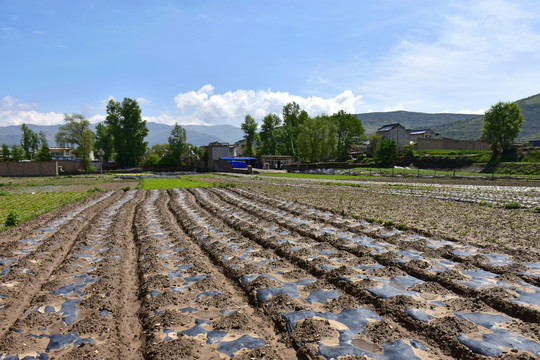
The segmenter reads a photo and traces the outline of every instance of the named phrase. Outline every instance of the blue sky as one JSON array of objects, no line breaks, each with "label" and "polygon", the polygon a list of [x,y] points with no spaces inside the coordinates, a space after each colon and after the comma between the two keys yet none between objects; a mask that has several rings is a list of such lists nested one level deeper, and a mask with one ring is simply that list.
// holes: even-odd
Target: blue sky
[{"label": "blue sky", "polygon": [[0,126],[25,123],[62,124],[64,113],[81,113],[93,122],[104,120],[107,99],[138,99],[145,120],[172,124],[240,124],[249,112],[259,123],[267,113],[279,113],[287,102],[295,101],[312,116],[344,110],[352,113],[399,110],[430,112],[482,113],[497,101],[511,101],[540,93],[540,2],[536,0],[441,1],[385,0],[318,0],[150,1],[0,0]]}]

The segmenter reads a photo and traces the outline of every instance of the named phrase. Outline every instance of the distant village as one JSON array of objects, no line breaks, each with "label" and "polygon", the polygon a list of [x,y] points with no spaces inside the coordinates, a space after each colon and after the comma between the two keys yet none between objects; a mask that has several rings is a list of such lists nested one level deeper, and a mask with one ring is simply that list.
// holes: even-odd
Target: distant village
[{"label": "distant village", "polygon": [[[214,171],[246,171],[256,168],[271,170],[278,170],[287,169],[291,164],[298,163],[298,159],[290,155],[261,155],[257,157],[245,155],[246,140],[242,139],[232,144],[225,142],[211,142],[207,145],[202,147],[205,154],[204,158],[191,151],[186,152],[182,156],[183,163],[194,169]],[[489,144],[481,140],[458,140],[439,136],[439,134],[430,129],[407,129],[398,122],[381,126],[376,132],[382,139],[394,141],[400,153],[407,145],[416,151],[435,150],[478,151],[486,151],[490,149]],[[0,176],[40,176],[76,173],[80,171],[79,165],[80,157],[76,149],[69,147],[48,147],[52,161],[46,162],[23,160],[16,162],[0,161]],[[101,151],[92,151],[88,154],[92,165],[97,171],[110,170],[114,163],[104,162]],[[369,138],[350,149],[349,156],[351,160],[359,155],[366,153],[370,143]],[[529,146],[540,146],[540,141],[530,141]]]},{"label": "distant village", "polygon": [[[490,150],[489,145],[481,140],[458,140],[442,137],[430,129],[415,130],[407,129],[398,123],[384,125],[376,131],[383,139],[392,140],[397,144],[398,150],[402,150],[406,145],[414,144],[414,150],[446,150],[467,151]],[[258,159],[251,157],[245,157],[242,152],[245,145],[245,140],[240,140],[233,144],[221,142],[215,142],[209,143],[206,147],[208,155],[206,168],[215,171],[224,171],[239,168],[244,168],[248,165],[256,166],[256,164],[265,169],[282,169],[293,163],[295,160],[293,156],[281,155],[263,155]],[[351,151],[351,158],[359,151],[365,152],[370,140],[366,140],[355,151]]]}]

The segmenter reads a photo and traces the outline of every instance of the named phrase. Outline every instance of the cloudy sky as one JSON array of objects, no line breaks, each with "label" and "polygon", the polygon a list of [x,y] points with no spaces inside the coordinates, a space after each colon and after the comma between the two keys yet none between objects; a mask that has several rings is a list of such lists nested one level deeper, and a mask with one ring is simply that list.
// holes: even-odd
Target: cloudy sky
[{"label": "cloudy sky", "polygon": [[81,113],[93,122],[104,120],[107,99],[121,100],[125,97],[138,99],[145,120],[173,124],[240,124],[247,113],[259,121],[268,113],[280,113],[283,105],[294,100],[313,116],[322,113],[331,114],[341,109],[351,113],[400,110],[427,112],[481,113],[498,101],[512,101],[540,93],[540,0],[435,1],[431,0],[281,0],[265,1],[243,0],[163,0],[155,1],[129,0],[0,0],[0,126],[28,123],[41,124],[62,124],[64,113]]}]

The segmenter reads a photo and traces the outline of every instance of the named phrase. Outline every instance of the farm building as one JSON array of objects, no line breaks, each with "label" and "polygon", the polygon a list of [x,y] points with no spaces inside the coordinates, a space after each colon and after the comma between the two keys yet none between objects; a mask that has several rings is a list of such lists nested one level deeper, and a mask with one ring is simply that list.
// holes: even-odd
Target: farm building
[{"label": "farm building", "polygon": [[217,142],[213,142],[206,146],[207,154],[208,154],[206,167],[211,170],[215,170],[218,166],[218,162],[220,157],[232,157],[236,156],[235,150],[235,146],[228,143]]},{"label": "farm building", "polygon": [[67,160],[72,159],[76,156],[72,153],[72,149],[68,147],[49,147],[49,151],[51,155],[53,160]]},{"label": "farm building", "polygon": [[377,130],[377,134],[379,134],[385,139],[394,140],[399,148],[397,149],[402,149],[406,145],[410,144],[411,139],[410,138],[410,130],[406,129],[402,125],[398,123],[390,124],[385,125]]},{"label": "farm building", "polygon": [[289,165],[294,161],[294,157],[293,156],[283,155],[262,155],[261,158],[261,164],[262,162],[264,168],[273,169],[281,169]]},{"label": "farm building", "polygon": [[423,130],[411,130],[410,133],[410,141],[414,142],[419,138],[436,138],[439,134],[430,129],[425,129]]},{"label": "farm building", "polygon": [[234,171],[241,170],[239,171],[248,170],[248,166],[253,167],[257,159],[253,157],[242,157],[236,156],[234,157],[220,157],[214,164],[214,168],[211,170],[220,171]]}]

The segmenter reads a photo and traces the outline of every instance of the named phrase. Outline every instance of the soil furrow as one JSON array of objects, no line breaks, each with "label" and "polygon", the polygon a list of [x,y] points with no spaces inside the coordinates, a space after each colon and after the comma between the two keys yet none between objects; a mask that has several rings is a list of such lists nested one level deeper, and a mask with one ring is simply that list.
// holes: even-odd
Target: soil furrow
[{"label": "soil furrow", "polygon": [[31,350],[27,355],[42,358],[52,355],[59,358],[114,358],[122,355],[116,323],[120,321],[113,304],[118,302],[121,296],[116,289],[115,283],[119,284],[121,280],[117,270],[122,252],[119,243],[115,237],[124,222],[130,220],[125,215],[125,209],[136,206],[135,192],[129,192],[104,207],[95,209],[94,215],[86,226],[76,230],[76,237],[62,261],[57,263],[52,276],[41,286],[24,313],[17,321],[4,339],[4,344],[9,347],[4,350],[9,354],[17,353],[19,357]]},{"label": "soil furrow", "polygon": [[[483,252],[474,255],[462,256],[452,253],[452,249],[439,255],[452,261],[463,263],[468,262],[481,269],[500,275],[504,274],[505,276],[514,275],[531,284],[536,286],[540,286],[540,277],[526,275],[529,269],[522,264],[531,261],[539,256],[531,256],[531,250],[524,254],[516,253],[512,256],[500,253],[500,249],[496,246],[484,247],[480,250]],[[342,229],[346,226],[346,230],[363,235],[367,234],[364,228],[375,225],[365,222],[361,222],[348,216],[336,214],[325,209],[295,202],[275,199],[270,197],[240,189],[232,189],[231,191],[252,201],[257,201],[291,213],[292,214],[302,216],[312,220],[327,222],[334,226]],[[411,242],[399,244],[398,240],[391,243],[402,245],[401,249],[427,250],[423,247],[419,249],[416,243]],[[368,234],[384,241],[388,239],[384,236],[380,236],[372,231]],[[349,225],[358,223],[362,224],[362,227]],[[419,235],[409,231],[414,237]],[[490,257],[483,256],[482,253],[489,254]],[[401,232],[406,236],[407,232]],[[379,230],[384,227],[378,226]]]},{"label": "soil furrow", "polygon": [[[353,233],[370,237],[370,243],[383,241],[391,245],[384,248],[385,252],[372,255],[382,265],[399,267],[410,275],[425,281],[437,282],[459,295],[481,299],[493,308],[525,321],[536,323],[540,322],[540,307],[534,301],[525,303],[513,302],[521,295],[527,295],[531,292],[540,294],[540,289],[533,285],[511,284],[505,281],[494,283],[483,281],[482,277],[494,278],[496,274],[477,269],[478,258],[471,255],[472,261],[462,261],[466,264],[453,263],[454,269],[440,272],[429,271],[423,263],[441,261],[441,252],[447,255],[449,251],[467,253],[480,254],[477,249],[469,246],[463,246],[451,245],[445,242],[429,240],[433,246],[439,245],[438,248],[428,248],[424,242],[417,245],[421,239],[402,239],[401,232],[397,231],[389,232],[380,227],[374,229],[363,224],[356,224],[340,217],[341,221],[347,222],[347,230]],[[260,214],[266,218],[273,219],[283,226],[290,230],[322,242],[327,242],[338,248],[361,256],[365,254],[365,248],[354,246],[360,244],[344,231],[339,237],[339,228],[333,229],[322,223],[306,221],[303,216],[292,218],[296,223],[290,221],[291,217],[288,212],[276,212],[266,207],[237,197],[232,197],[224,191],[216,190],[217,194],[225,200],[253,214]],[[454,272],[463,264],[463,269],[460,273],[461,277],[456,277]],[[473,276],[469,282],[464,275]],[[281,215],[278,220],[275,215]],[[429,257],[422,254],[429,253]],[[446,267],[451,264],[447,262]]]},{"label": "soil furrow", "polygon": [[[280,359],[278,348],[273,345],[275,334],[271,335],[257,319],[259,317],[247,303],[245,299],[205,257],[194,243],[173,225],[171,214],[166,209],[167,196],[164,192],[157,199],[157,192],[153,192],[152,199],[144,205],[145,218],[139,218],[138,227],[139,240],[142,250],[140,272],[142,287],[143,305],[141,311],[146,337],[146,358],[170,358],[175,355],[184,358],[225,358],[234,356],[239,358],[264,357],[272,359]],[[256,317],[250,322],[249,317]]]},{"label": "soil furrow", "polygon": [[[461,342],[467,342],[465,340],[458,342],[455,336],[456,334],[449,333],[448,330],[440,331],[445,329],[441,326],[447,327],[450,324],[437,324],[432,321],[429,325],[422,324],[422,321],[418,321],[419,316],[415,316],[415,321],[411,320],[414,315],[403,313],[403,305],[401,311],[397,311],[393,316],[403,322],[408,328],[417,330],[436,341],[440,340],[442,335],[446,342],[442,345],[446,347],[450,346],[451,349],[446,348],[455,355],[453,356],[462,357],[466,354],[460,354],[455,351],[460,348]],[[259,208],[257,212],[253,211],[250,215],[241,215],[238,213],[234,214],[234,210],[229,209],[225,211],[223,209],[216,209],[214,206],[214,215],[224,217],[228,215],[224,215],[227,211],[232,219],[226,218],[230,225],[237,228],[237,230],[247,232],[252,231],[253,235],[257,236],[258,233],[264,232],[263,226],[270,226],[272,225],[258,222],[257,225],[249,223],[251,215],[259,214],[262,212]],[[366,300],[378,305],[381,311],[384,311],[388,304],[384,305],[385,302],[388,303],[388,301],[383,301],[378,296],[375,300],[371,294],[366,294],[365,285],[363,290],[356,294],[358,296],[363,296]],[[312,260],[306,261],[306,257],[298,257],[299,263],[303,263],[306,267],[312,267],[315,273],[326,272],[312,265],[313,261]],[[326,271],[330,277],[335,279],[338,284],[340,280],[343,280],[343,274],[347,274],[347,268],[337,268],[343,273],[337,277],[335,271],[332,275],[332,271]],[[198,200],[206,207],[210,209],[213,207],[212,203],[209,201],[204,201],[204,196],[198,196]],[[442,319],[446,322],[451,321],[458,323],[462,320],[447,316]],[[297,256],[295,251],[288,251],[287,247],[279,246],[284,249],[284,253],[288,253],[293,257]],[[198,190],[198,194],[203,195],[202,190]],[[265,241],[263,235],[260,241]],[[475,307],[468,307],[472,310]],[[217,201],[214,198],[212,202]],[[275,242],[273,246],[276,247]],[[247,221],[243,219],[248,219]],[[370,278],[371,281],[372,276]]]},{"label": "soil furrow", "polygon": [[79,235],[91,226],[93,220],[99,215],[102,210],[118,200],[118,195],[98,199],[97,201],[85,205],[82,212],[76,211],[76,216],[67,220],[50,236],[37,234],[31,234],[39,237],[39,241],[34,238],[29,244],[34,248],[30,251],[24,251],[19,255],[15,253],[7,254],[15,259],[14,266],[10,267],[8,274],[4,269],[4,274],[1,278],[2,284],[2,298],[3,306],[0,312],[0,338],[4,337],[11,326],[23,313],[43,284],[50,277],[65,258],[76,242]]},{"label": "soil furrow", "polygon": [[112,194],[111,192],[101,193],[100,193],[87,197],[77,202],[69,204],[51,211],[38,216],[36,218],[26,221],[18,226],[10,228],[0,232],[0,254],[4,252],[4,246],[8,245],[14,241],[17,240],[23,239],[28,236],[34,231],[38,229],[47,227],[47,223],[53,223],[58,218],[65,216],[66,213],[71,213],[75,211],[79,211],[80,208],[85,207],[90,203],[94,203],[102,200],[108,197]]},{"label": "soil furrow", "polygon": [[135,219],[146,194],[144,191],[137,191],[137,206],[133,205],[124,210],[121,215],[125,221],[115,224],[116,229],[114,236],[121,248],[120,277],[119,285],[118,313],[115,317],[119,336],[120,346],[118,346],[119,354],[126,358],[133,359],[138,359],[142,358],[142,329],[139,317],[140,302],[139,297],[138,258],[137,238],[138,234],[135,224]]},{"label": "soil furrow", "polygon": [[[347,314],[356,313],[360,325],[364,317],[361,313],[369,311],[376,320],[366,328],[361,328],[352,339],[355,346],[351,347],[349,342],[339,341],[332,346],[328,344],[328,340],[313,339],[307,343],[297,342],[299,355],[306,353],[313,354],[321,354],[326,357],[353,355],[367,355],[377,358],[385,353],[390,354],[398,348],[405,354],[411,358],[428,358],[436,353],[438,358],[444,357],[441,353],[433,348],[428,350],[425,338],[410,334],[390,318],[383,318],[376,314],[369,304],[356,297],[353,292],[350,297],[320,277],[320,273],[314,272],[312,280],[301,292],[307,294],[293,299],[288,296],[288,302],[294,307],[274,308],[273,303],[282,301],[279,297],[283,295],[284,289],[298,283],[267,283],[257,284],[245,283],[246,279],[254,278],[258,281],[263,276],[269,276],[259,269],[249,269],[252,273],[248,275],[239,272],[240,280],[249,291],[251,286],[259,287],[256,292],[256,300],[264,305],[265,310],[278,321],[285,322],[285,327],[295,340],[297,332],[302,332],[307,325],[305,321],[312,326],[311,322],[318,318],[346,323]],[[229,223],[226,218],[222,217],[231,227],[265,247],[269,244],[248,229],[253,229],[255,233],[259,231],[260,226],[254,225],[247,227],[240,225],[236,228],[237,223]],[[315,307],[316,301],[312,304],[309,299],[318,296],[323,296],[322,309]],[[293,261],[296,265],[296,272],[302,273],[306,266],[299,262]],[[393,329],[384,336],[379,332],[382,328]],[[219,217],[218,212],[227,213],[227,209],[220,208],[213,215]],[[301,281],[309,281],[310,277],[304,274]],[[297,324],[294,319],[305,320]],[[272,294],[267,298],[260,294]],[[197,201],[201,202],[201,197],[197,195]],[[278,258],[286,254],[279,252]],[[343,335],[343,340],[351,335]],[[276,281],[276,277],[270,276],[272,280]],[[462,346],[463,352],[468,351]],[[290,260],[296,260],[289,256]],[[393,341],[397,338],[401,340]]]}]

